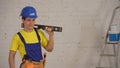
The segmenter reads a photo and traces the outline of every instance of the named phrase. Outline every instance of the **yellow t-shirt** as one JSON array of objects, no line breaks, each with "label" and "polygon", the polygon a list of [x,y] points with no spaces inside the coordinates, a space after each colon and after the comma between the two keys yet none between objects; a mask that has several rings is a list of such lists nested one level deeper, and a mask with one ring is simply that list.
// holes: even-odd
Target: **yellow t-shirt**
[{"label": "yellow t-shirt", "polygon": [[[22,59],[23,57],[26,53],[25,48],[23,43],[19,37],[18,34],[15,34],[13,37],[12,42],[10,48],[10,50],[15,51],[19,50],[19,52]],[[22,29],[21,31],[20,29],[20,32],[24,39],[26,43],[37,43],[38,41],[38,40],[35,30],[34,30],[31,32],[26,32],[26,31]],[[40,38],[41,46],[45,47],[46,45],[47,47],[48,41],[46,37],[42,31],[38,30],[38,32],[40,36]]]}]

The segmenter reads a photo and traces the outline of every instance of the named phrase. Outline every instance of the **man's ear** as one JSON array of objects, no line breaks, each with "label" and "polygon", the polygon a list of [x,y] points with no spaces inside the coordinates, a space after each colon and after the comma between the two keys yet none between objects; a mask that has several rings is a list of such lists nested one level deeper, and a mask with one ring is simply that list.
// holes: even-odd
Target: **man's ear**
[{"label": "man's ear", "polygon": [[24,26],[23,22],[22,24],[21,22],[21,28],[25,27]]}]

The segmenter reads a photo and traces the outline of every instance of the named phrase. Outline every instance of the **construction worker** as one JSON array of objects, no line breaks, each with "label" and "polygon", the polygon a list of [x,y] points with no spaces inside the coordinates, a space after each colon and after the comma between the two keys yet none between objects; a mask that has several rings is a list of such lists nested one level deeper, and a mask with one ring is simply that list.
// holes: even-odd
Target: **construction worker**
[{"label": "construction worker", "polygon": [[27,6],[23,8],[20,15],[22,19],[22,22],[24,26],[23,29],[22,29],[17,33],[14,35],[10,46],[9,59],[9,64],[10,68],[15,68],[15,57],[17,50],[18,50],[22,59],[22,63],[20,64],[20,68],[43,68],[43,59],[44,59],[42,55],[41,45],[45,50],[48,50],[46,51],[51,52],[53,50],[54,46],[54,31],[53,33],[52,28],[46,27],[45,30],[48,35],[48,40],[47,38],[44,33],[45,32],[43,32],[40,30],[34,29],[34,26],[36,18],[38,17],[36,12],[35,8],[30,6]]}]

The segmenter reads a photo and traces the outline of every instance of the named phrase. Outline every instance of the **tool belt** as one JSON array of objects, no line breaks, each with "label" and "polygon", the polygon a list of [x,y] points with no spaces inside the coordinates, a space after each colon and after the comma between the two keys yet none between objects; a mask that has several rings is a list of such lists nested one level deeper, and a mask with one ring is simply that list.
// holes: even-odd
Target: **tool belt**
[{"label": "tool belt", "polygon": [[22,61],[20,68],[44,68],[43,64],[43,60],[41,60],[38,62],[30,60],[27,60],[23,59],[23,63]]},{"label": "tool belt", "polygon": [[46,59],[46,53],[44,53],[44,58],[43,59],[39,61],[35,61],[25,56],[24,57],[22,60],[22,62],[20,66],[20,68],[44,68],[45,67]]}]

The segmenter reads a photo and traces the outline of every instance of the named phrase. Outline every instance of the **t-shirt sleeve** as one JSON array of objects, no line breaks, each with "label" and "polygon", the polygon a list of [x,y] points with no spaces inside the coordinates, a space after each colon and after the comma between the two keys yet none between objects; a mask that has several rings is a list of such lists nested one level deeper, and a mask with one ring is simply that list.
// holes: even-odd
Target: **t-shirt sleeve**
[{"label": "t-shirt sleeve", "polygon": [[41,40],[41,45],[44,47],[48,45],[48,41],[44,33],[40,30],[39,29],[40,40],[41,38],[40,42]]},{"label": "t-shirt sleeve", "polygon": [[18,43],[18,38],[19,38],[17,34],[15,34],[12,39],[10,47],[10,50],[15,51],[19,50],[18,49],[19,44]]}]

